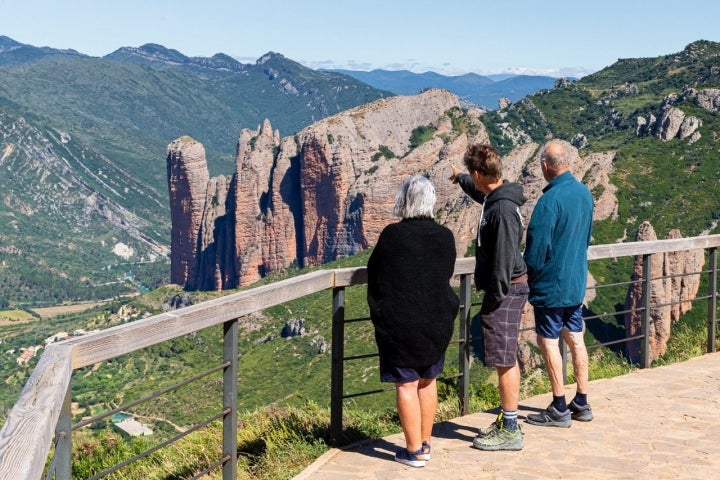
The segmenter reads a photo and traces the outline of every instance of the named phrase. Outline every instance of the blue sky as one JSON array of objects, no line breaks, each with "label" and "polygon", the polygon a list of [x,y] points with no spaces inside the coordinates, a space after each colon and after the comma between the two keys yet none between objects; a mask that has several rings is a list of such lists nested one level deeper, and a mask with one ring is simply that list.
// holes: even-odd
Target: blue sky
[{"label": "blue sky", "polygon": [[146,43],[158,43],[189,56],[210,56],[221,51],[249,64],[271,50],[312,68],[383,69],[393,70],[430,71],[451,75],[473,72],[483,74],[507,72],[579,77],[611,65],[619,58],[653,57],[677,52],[696,39],[720,41],[720,2],[716,0],[696,0],[687,3],[665,0],[606,0],[602,1],[564,0],[433,0],[269,0],[143,0],[0,0],[0,34],[29,45],[71,48],[88,55],[103,56],[123,46],[136,47]]}]

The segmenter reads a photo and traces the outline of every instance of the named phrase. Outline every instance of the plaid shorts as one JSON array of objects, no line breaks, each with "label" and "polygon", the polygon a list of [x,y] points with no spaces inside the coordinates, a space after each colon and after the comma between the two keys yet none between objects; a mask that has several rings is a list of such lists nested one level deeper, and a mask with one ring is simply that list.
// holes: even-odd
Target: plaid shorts
[{"label": "plaid shorts", "polygon": [[482,310],[481,321],[484,351],[484,357],[483,361],[486,366],[501,367],[513,367],[517,361],[519,332],[524,306],[528,298],[529,290],[527,283],[521,283],[511,284],[507,295],[498,308],[489,312]]}]

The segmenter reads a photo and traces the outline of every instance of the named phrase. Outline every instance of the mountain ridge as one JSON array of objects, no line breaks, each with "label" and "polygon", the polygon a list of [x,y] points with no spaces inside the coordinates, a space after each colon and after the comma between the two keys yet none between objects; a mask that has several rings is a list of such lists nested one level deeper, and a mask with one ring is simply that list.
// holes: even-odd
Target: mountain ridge
[{"label": "mountain ridge", "polygon": [[466,101],[490,110],[497,109],[501,99],[506,98],[511,102],[517,101],[530,94],[539,90],[552,88],[557,79],[547,76],[517,75],[485,76],[471,73],[455,76],[446,76],[433,72],[415,73],[405,70],[393,71],[378,69],[370,71],[360,71],[341,69],[323,69],[323,71],[329,71],[351,76],[372,86],[401,95],[407,95],[416,94],[428,88],[439,88],[451,91]]}]

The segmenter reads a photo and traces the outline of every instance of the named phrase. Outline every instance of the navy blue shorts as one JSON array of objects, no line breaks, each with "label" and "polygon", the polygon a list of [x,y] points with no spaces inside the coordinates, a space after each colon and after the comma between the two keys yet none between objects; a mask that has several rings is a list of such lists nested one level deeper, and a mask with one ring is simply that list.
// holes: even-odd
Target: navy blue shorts
[{"label": "navy blue shorts", "polygon": [[565,328],[571,332],[579,333],[583,331],[584,324],[582,314],[582,305],[577,306],[553,308],[533,307],[535,320],[535,329],[537,334],[545,338],[552,339],[558,339],[562,328]]},{"label": "navy blue shorts", "polygon": [[393,365],[386,361],[380,358],[380,374],[382,382],[403,383],[411,382],[421,379],[432,379],[437,377],[442,371],[444,367],[444,355],[438,362],[432,365],[423,367],[400,367]]}]

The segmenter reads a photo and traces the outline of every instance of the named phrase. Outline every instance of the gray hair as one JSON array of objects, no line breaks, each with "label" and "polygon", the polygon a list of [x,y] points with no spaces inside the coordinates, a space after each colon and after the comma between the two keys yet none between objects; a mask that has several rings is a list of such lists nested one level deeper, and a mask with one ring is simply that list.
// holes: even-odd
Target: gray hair
[{"label": "gray hair", "polygon": [[393,215],[405,219],[423,217],[433,218],[433,211],[436,200],[435,189],[431,181],[423,175],[413,175],[404,181],[400,188],[393,209]]},{"label": "gray hair", "polygon": [[540,159],[545,162],[553,170],[558,170],[564,168],[569,168],[569,157],[566,148],[561,143],[555,142],[551,142],[546,145],[541,154]]}]

